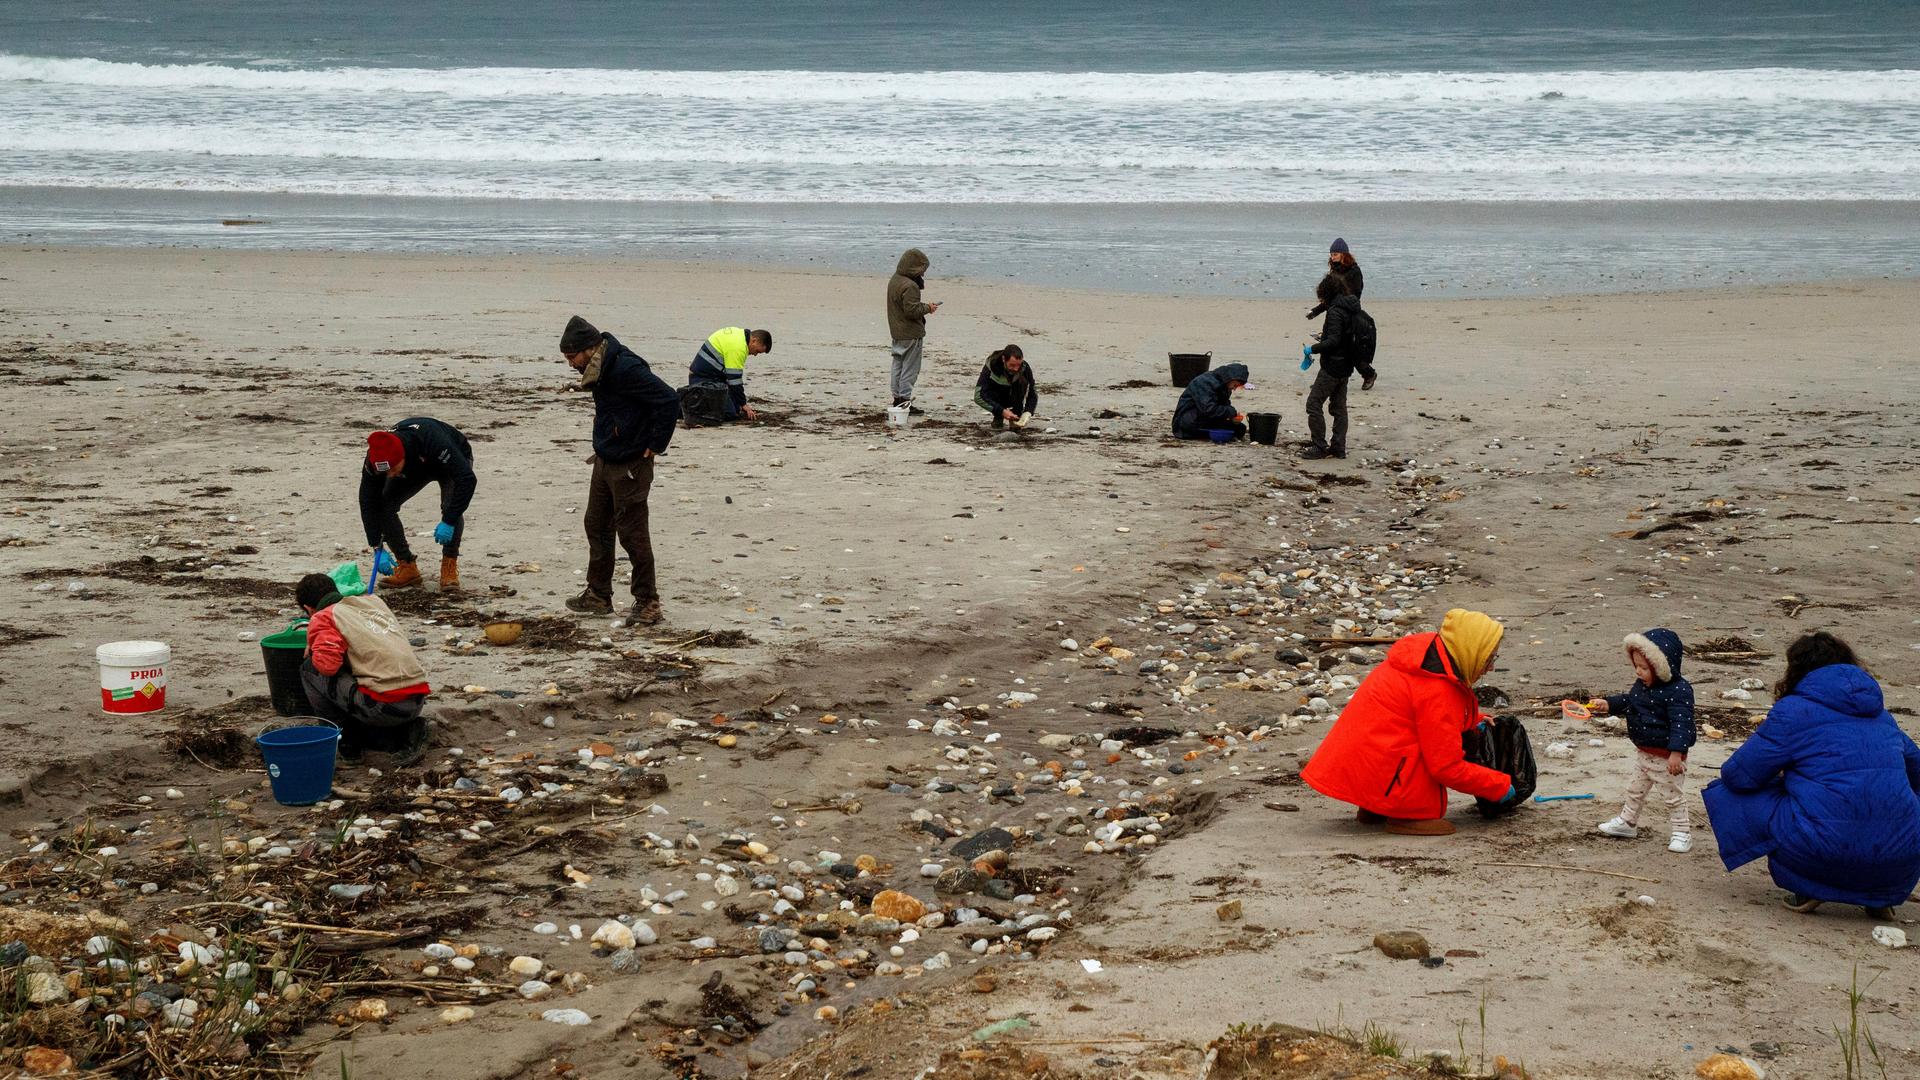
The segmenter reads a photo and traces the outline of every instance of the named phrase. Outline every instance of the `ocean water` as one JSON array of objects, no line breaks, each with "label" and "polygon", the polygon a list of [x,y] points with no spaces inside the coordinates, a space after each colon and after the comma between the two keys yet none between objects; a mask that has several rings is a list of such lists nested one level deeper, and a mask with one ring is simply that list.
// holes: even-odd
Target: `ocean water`
[{"label": "ocean water", "polygon": [[[552,7],[488,0],[375,3],[79,0],[66,5],[0,5],[0,238],[213,243],[312,242],[331,220],[330,245],[480,248],[604,245],[605,235],[566,232],[597,219],[657,224],[793,219],[845,224],[867,217],[833,208],[899,206],[891,221],[919,222],[929,206],[1005,208],[985,219],[1070,244],[1043,208],[1100,205],[1241,208],[1227,255],[1255,243],[1262,222],[1320,220],[1324,205],[1434,207],[1431,222],[1465,219],[1445,206],[1753,202],[1748,214],[1708,215],[1739,232],[1784,213],[1818,250],[1816,205],[1920,201],[1920,4],[1904,0],[1500,3],[1394,0],[1333,8],[1305,3],[951,2],[914,5],[855,0],[585,2]],[[191,214],[180,193],[210,193],[230,213],[272,207],[282,228],[242,239]],[[332,196],[353,209],[285,227],[304,196]],[[1894,214],[1890,273],[1920,251]],[[459,221],[458,233],[422,244],[425,219]],[[1812,255],[1788,268],[1823,277],[1838,270]],[[1406,279],[1461,275],[1416,261]],[[852,259],[855,249],[813,246],[807,257]],[[101,228],[104,207],[124,207],[120,232]],[[580,216],[553,204],[622,205]],[[1766,257],[1733,243],[1714,258]],[[484,214],[445,210],[447,200],[471,200]],[[1216,221],[1187,209],[1169,220]],[[739,203],[752,211],[689,209]]]}]

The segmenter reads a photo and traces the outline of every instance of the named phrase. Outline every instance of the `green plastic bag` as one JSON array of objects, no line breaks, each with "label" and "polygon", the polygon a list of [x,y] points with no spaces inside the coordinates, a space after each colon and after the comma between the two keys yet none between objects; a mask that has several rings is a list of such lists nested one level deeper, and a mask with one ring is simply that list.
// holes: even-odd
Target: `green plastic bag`
[{"label": "green plastic bag", "polygon": [[357,562],[347,562],[341,564],[332,570],[329,575],[333,580],[341,597],[362,594],[367,591],[366,584],[362,579]]}]

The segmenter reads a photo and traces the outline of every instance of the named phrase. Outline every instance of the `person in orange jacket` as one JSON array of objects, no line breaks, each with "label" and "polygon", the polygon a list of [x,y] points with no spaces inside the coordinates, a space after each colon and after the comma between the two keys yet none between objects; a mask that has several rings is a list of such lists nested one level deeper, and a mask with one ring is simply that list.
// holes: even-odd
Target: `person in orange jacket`
[{"label": "person in orange jacket", "polygon": [[1502,625],[1483,613],[1454,608],[1446,613],[1438,632],[1407,635],[1390,647],[1385,662],[1369,673],[1301,773],[1301,780],[1325,796],[1355,805],[1362,823],[1384,823],[1388,832],[1423,836],[1452,834],[1455,826],[1445,820],[1448,788],[1488,800],[1509,801],[1515,796],[1511,776],[1465,761],[1462,735],[1483,722],[1472,685],[1493,669],[1503,634]]}]

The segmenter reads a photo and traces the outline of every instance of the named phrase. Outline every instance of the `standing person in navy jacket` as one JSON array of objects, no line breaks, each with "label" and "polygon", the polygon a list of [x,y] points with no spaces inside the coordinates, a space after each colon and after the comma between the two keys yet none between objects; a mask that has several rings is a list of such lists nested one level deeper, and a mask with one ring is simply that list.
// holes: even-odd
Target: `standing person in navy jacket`
[{"label": "standing person in navy jacket", "polygon": [[1920,883],[1920,750],[1885,708],[1881,688],[1859,664],[1850,646],[1831,634],[1818,632],[1803,636],[1788,648],[1786,673],[1775,688],[1776,703],[1753,736],[1722,765],[1721,777],[1704,791],[1708,814],[1728,871],[1765,855],[1772,880],[1787,891],[1786,906],[1804,914],[1827,902],[1861,905],[1874,918],[1889,919]]},{"label": "standing person in navy jacket", "polygon": [[1681,640],[1672,630],[1657,627],[1642,634],[1628,634],[1623,642],[1637,679],[1628,691],[1593,702],[1594,714],[1624,717],[1635,752],[1635,772],[1619,815],[1597,826],[1601,833],[1618,838],[1637,838],[1640,818],[1648,793],[1657,791],[1668,815],[1671,832],[1669,851],[1683,854],[1691,849],[1691,821],[1684,803],[1683,783],[1688,752],[1696,740],[1693,687],[1681,676],[1683,653]]},{"label": "standing person in navy jacket", "polygon": [[594,396],[592,475],[584,522],[590,550],[586,587],[580,595],[565,602],[569,609],[584,613],[611,614],[615,538],[632,562],[633,625],[652,625],[663,621],[650,538],[648,500],[656,457],[667,450],[681,411],[677,394],[652,371],[644,359],[577,315],[566,326],[559,345],[570,366],[581,374],[580,386]]}]

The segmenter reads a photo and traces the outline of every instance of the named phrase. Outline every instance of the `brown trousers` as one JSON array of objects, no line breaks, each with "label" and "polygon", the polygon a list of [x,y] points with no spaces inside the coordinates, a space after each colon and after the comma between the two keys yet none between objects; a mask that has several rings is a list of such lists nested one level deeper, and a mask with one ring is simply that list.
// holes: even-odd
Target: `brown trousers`
[{"label": "brown trousers", "polygon": [[654,472],[654,459],[642,458],[620,465],[611,465],[595,457],[584,521],[589,548],[587,584],[596,594],[611,598],[616,537],[632,563],[631,593],[638,604],[659,600],[649,528],[648,498]]}]

